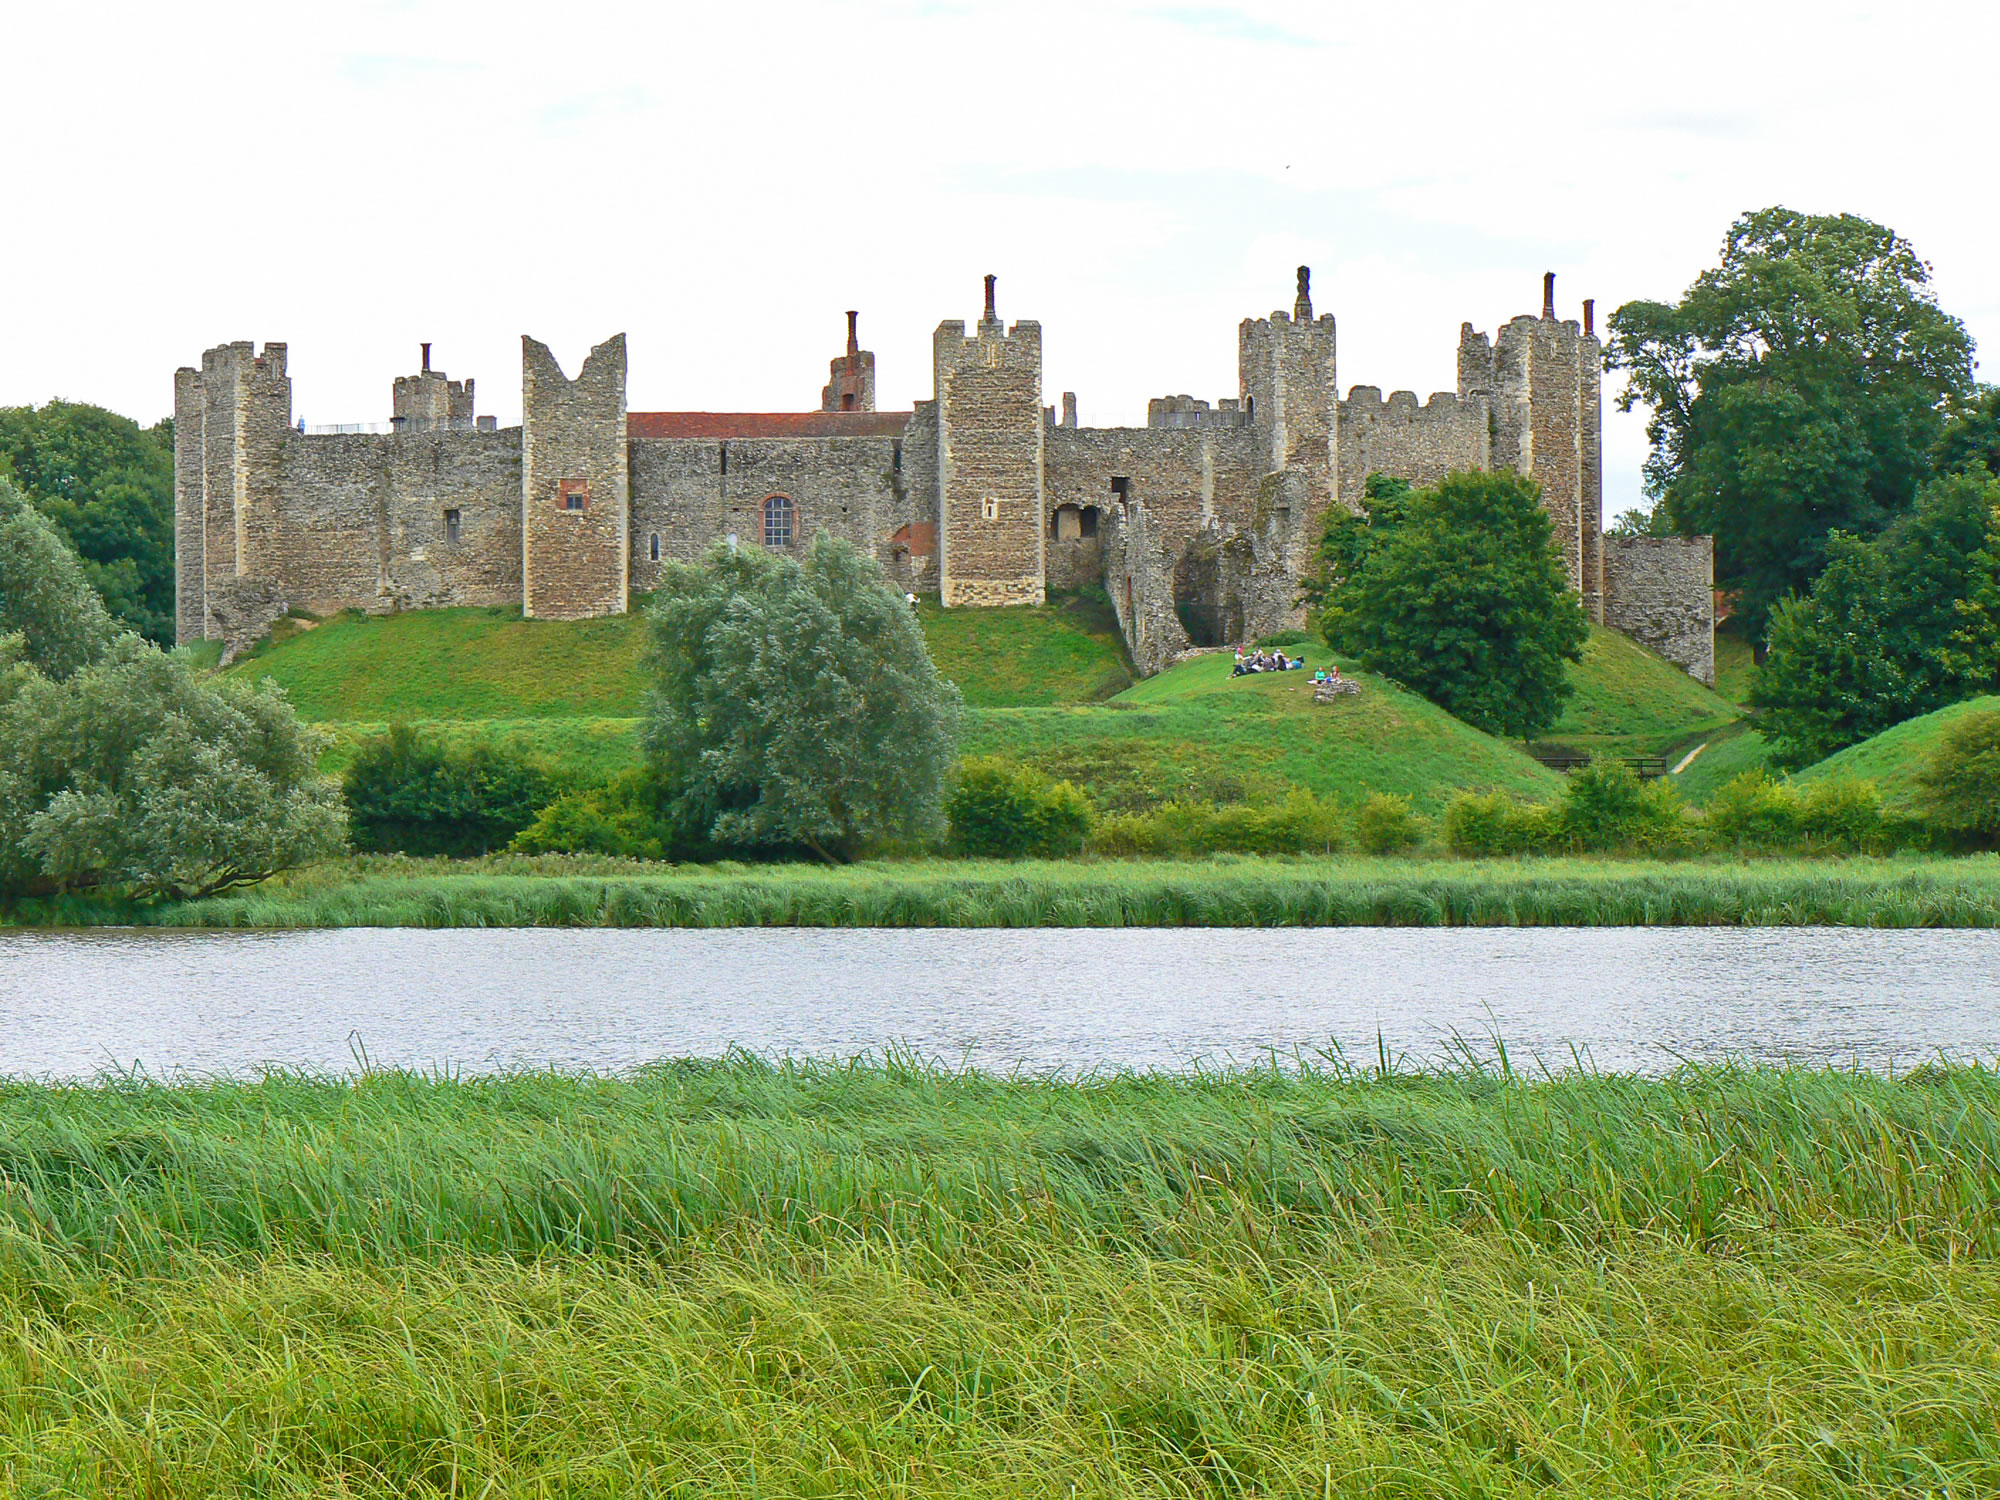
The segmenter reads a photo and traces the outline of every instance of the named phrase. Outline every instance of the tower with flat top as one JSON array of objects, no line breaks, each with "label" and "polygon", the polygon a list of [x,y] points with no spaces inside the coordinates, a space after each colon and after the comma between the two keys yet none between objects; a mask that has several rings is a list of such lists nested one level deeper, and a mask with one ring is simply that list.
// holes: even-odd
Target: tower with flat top
[{"label": "tower with flat top", "polygon": [[940,602],[946,607],[1045,603],[1044,451],[1045,415],[1041,399],[1042,345],[1040,323],[1022,319],[1009,328],[996,316],[995,276],[986,276],[984,315],[969,335],[962,320],[943,321],[934,334],[934,398],[937,412]]}]

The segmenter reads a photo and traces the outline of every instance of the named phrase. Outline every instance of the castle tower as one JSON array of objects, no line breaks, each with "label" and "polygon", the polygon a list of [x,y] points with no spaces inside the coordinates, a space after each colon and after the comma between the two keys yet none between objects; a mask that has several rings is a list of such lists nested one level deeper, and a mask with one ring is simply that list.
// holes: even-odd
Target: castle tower
[{"label": "castle tower", "polygon": [[266,343],[260,356],[252,342],[236,342],[205,351],[200,368],[184,367],[175,376],[175,494],[176,636],[180,643],[221,637],[210,599],[233,580],[274,576],[279,571],[278,488],[283,446],[291,424],[291,391],[284,343]]},{"label": "castle tower", "polygon": [[421,348],[421,371],[416,375],[396,377],[392,389],[392,417],[399,431],[470,430],[475,426],[473,380],[451,381],[441,372],[434,372],[431,367],[431,343],[422,343]]},{"label": "castle tower", "polygon": [[565,377],[547,345],[523,335],[522,472],[523,610],[530,618],[575,619],[626,612],[630,554],[625,338],[623,333],[593,348],[574,381]]},{"label": "castle tower", "polygon": [[1315,318],[1310,297],[1309,267],[1300,266],[1297,273],[1297,294],[1291,314],[1279,310],[1266,319],[1244,320],[1239,329],[1239,388],[1267,472],[1290,471],[1295,481],[1291,487],[1307,496],[1311,515],[1293,520],[1315,522],[1332,498],[1336,462],[1338,401],[1335,320],[1330,314]]},{"label": "castle tower", "polygon": [[1037,604],[1045,602],[1044,411],[1041,400],[1041,330],[1038,322],[1023,320],[1006,329],[995,312],[995,277],[987,276],[985,312],[969,338],[963,321],[943,321],[934,334],[934,397],[937,409],[940,597],[943,606]]},{"label": "castle tower", "polygon": [[1513,468],[1537,480],[1571,579],[1593,620],[1603,620],[1601,512],[1601,346],[1592,329],[1556,319],[1553,272],[1544,277],[1544,302],[1541,317],[1518,316],[1505,325],[1494,340],[1463,324],[1458,357],[1459,395],[1485,394],[1490,401],[1494,426],[1492,465]]},{"label": "castle tower", "polygon": [[858,312],[849,309],[846,352],[831,361],[829,384],[823,389],[821,410],[825,412],[848,411],[875,411],[875,354],[859,348],[857,330]]}]

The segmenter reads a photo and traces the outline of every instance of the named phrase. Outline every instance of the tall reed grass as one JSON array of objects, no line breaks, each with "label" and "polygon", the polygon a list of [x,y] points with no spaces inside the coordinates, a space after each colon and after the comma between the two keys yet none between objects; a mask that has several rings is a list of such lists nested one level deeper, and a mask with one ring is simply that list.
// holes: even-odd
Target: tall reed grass
[{"label": "tall reed grass", "polygon": [[1317,1065],[1203,1076],[1004,1080],[912,1064],[769,1064],[742,1057],[658,1066],[631,1077],[299,1078],[164,1087],[141,1080],[0,1089],[0,1490],[10,1494],[251,1495],[1987,1495],[2000,1483],[2000,1076],[1936,1064],[1905,1077],[1693,1068],[1657,1082],[1584,1074],[1534,1082],[1472,1064],[1438,1074]]},{"label": "tall reed grass", "polygon": [[80,901],[36,903],[15,909],[9,920],[50,924],[128,923],[199,927],[500,926],[802,926],[883,927],[1828,925],[1979,928],[2000,926],[2000,858],[1674,863],[1577,858],[1518,861],[1218,857],[1207,861],[912,861],[851,866],[665,867],[619,860],[358,861],[301,873],[234,896],[181,905],[133,906]]}]

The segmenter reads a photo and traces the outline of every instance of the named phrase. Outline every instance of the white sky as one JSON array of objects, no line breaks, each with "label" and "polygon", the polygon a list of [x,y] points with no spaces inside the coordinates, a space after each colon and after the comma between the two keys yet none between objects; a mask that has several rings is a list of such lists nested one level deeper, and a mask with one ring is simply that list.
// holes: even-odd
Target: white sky
[{"label": "white sky", "polygon": [[[1541,272],[1557,271],[1559,311],[1676,295],[1714,257],[1729,220],[1756,206],[1858,212],[1895,226],[1935,265],[1939,298],[1987,346],[2000,341],[2000,196],[1993,191],[1991,82],[2000,13],[1988,4],[1691,3],[1153,4],[1109,0],[788,4],[444,3],[43,5],[7,0],[0,16],[0,132],[9,145],[0,214],[0,404],[87,399],[151,422],[171,409],[171,372],[228,339],[289,342],[296,414],[311,422],[387,420],[390,383],[431,339],[439,369],[479,378],[479,410],[518,420],[520,333],[546,338],[572,374],[593,341],[630,334],[632,409],[811,410],[855,306],[888,409],[929,393],[928,334],[940,319],[977,317],[982,273],[998,273],[1001,315],[1044,323],[1046,401],[1074,388],[1086,425],[1141,424],[1150,394],[1234,395],[1236,322],[1291,303],[1293,266],[1313,265],[1316,309],[1338,316],[1341,385],[1449,389],[1458,327],[1538,311]],[[1636,501],[1643,418],[1607,412],[1607,516]]]}]

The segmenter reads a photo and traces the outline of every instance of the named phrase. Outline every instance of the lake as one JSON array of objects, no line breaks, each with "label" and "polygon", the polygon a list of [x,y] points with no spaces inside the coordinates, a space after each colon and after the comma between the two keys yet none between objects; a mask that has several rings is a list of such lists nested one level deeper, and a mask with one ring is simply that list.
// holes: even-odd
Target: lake
[{"label": "lake", "polygon": [[848,1056],[894,1048],[992,1070],[1184,1069],[1337,1048],[1372,1063],[1379,1039],[1404,1058],[1434,1060],[1460,1038],[1487,1054],[1498,1037],[1516,1063],[1661,1071],[1682,1057],[1906,1067],[1938,1054],[1988,1060],[2000,1053],[2000,932],[1842,929],[1346,929],[1110,930],[468,930],[359,929],[303,932],[0,932],[0,1075],[77,1078],[137,1067],[154,1076],[244,1074],[272,1065],[349,1073],[362,1064],[476,1072],[527,1067],[610,1070],[739,1047],[770,1055]]}]

